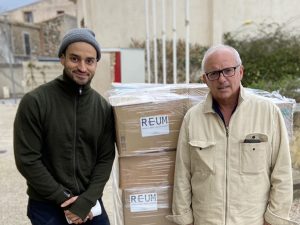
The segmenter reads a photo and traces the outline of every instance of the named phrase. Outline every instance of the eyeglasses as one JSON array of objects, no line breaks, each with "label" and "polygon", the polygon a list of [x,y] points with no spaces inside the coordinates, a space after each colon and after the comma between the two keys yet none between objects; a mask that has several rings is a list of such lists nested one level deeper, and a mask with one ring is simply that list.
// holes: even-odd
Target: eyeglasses
[{"label": "eyeglasses", "polygon": [[206,73],[205,74],[210,81],[217,80],[218,80],[221,74],[222,73],[224,77],[230,77],[235,75],[235,70],[241,65],[236,65],[238,66],[225,68],[221,70],[213,71]]}]

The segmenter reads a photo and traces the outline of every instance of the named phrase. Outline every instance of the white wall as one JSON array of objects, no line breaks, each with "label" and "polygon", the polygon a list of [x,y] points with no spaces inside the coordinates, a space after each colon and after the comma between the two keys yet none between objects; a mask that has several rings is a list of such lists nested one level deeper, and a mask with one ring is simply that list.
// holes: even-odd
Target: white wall
[{"label": "white wall", "polygon": [[[224,32],[240,30],[246,21],[252,21],[252,26],[264,22],[274,22],[282,24],[294,19],[293,23],[288,23],[299,27],[300,23],[300,11],[298,5],[300,0],[190,0],[190,41],[193,43],[198,43],[202,45],[209,45],[222,42],[222,36]],[[117,47],[126,48],[130,43],[132,38],[136,39],[145,40],[145,23],[144,0],[82,0],[78,0],[78,10],[79,20],[84,16],[86,26],[95,30],[99,40],[103,47]],[[178,38],[185,38],[185,29],[184,25],[185,21],[185,0],[176,0],[177,4],[177,20]],[[166,0],[166,13],[167,35],[168,39],[172,39],[172,0]],[[162,0],[156,0],[157,10],[157,36],[161,37],[161,4]],[[152,14],[152,0],[149,0],[149,10],[151,16]],[[152,17],[150,17],[150,28],[152,36]]]},{"label": "white wall", "polygon": [[[300,0],[190,0],[190,42],[199,44],[205,46],[222,43],[223,34],[226,32],[233,32],[238,33],[242,30],[247,29],[253,34],[252,29],[262,22],[283,24],[286,23],[291,27],[300,27],[300,11],[298,5]],[[128,48],[132,39],[142,41],[146,41],[145,14],[145,0],[77,0],[78,27],[83,17],[85,22],[85,26],[92,29],[96,34],[96,38],[99,42],[102,48]],[[111,63],[109,58],[102,57],[100,64],[94,83],[99,92],[104,93],[110,86],[112,70],[109,65]],[[177,38],[185,39],[185,0],[176,0],[177,4],[176,16]],[[166,34],[168,40],[172,40],[172,20],[173,0],[165,0],[166,10]],[[157,37],[161,39],[162,21],[162,12],[161,8],[162,0],[156,0],[157,18],[156,22],[157,30]],[[149,4],[150,41],[153,45],[153,35],[152,0],[148,0]]]}]

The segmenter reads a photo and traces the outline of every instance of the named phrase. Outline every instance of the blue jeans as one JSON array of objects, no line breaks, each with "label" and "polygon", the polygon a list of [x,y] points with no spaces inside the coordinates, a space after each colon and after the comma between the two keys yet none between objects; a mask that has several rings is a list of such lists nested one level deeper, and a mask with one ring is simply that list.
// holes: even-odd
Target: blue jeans
[{"label": "blue jeans", "polygon": [[[33,200],[34,199],[29,199],[28,201],[27,214],[32,224],[33,225],[69,225],[67,221],[66,220],[63,210],[60,206],[48,202],[44,202]],[[87,225],[110,225],[109,219],[106,212],[101,199],[99,199],[99,202],[101,206],[102,210],[102,214],[93,218],[92,220],[86,220],[88,221],[82,224]]]}]

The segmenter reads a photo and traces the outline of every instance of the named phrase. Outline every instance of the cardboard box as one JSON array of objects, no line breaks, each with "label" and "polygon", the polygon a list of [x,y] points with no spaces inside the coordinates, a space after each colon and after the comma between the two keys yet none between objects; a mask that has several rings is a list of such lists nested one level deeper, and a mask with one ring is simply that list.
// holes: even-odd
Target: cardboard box
[{"label": "cardboard box", "polygon": [[137,156],[119,157],[119,182],[120,188],[125,189],[137,187],[162,186],[168,186],[173,185],[175,163],[176,151],[165,151],[167,152],[150,153],[142,154]]},{"label": "cardboard box", "polygon": [[[182,96],[173,94],[171,98],[170,95],[162,95],[158,98],[151,98],[154,96],[147,96],[143,99],[140,99],[145,102],[139,103],[137,101],[127,98],[128,104],[118,105],[112,104],[114,109],[116,129],[117,147],[120,156],[128,156],[148,152],[152,152],[170,149],[176,149],[180,129],[186,110],[186,104],[187,98]],[[118,101],[122,102],[125,96],[119,96]]]},{"label": "cardboard box", "polygon": [[124,225],[176,225],[164,217],[171,214],[172,190],[173,186],[163,186],[161,187],[150,188],[130,189],[123,189],[123,213]]}]

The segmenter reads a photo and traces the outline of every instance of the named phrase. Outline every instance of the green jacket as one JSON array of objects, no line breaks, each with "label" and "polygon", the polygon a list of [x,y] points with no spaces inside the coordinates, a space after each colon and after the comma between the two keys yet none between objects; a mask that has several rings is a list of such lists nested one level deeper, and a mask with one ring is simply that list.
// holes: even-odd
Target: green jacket
[{"label": "green jacket", "polygon": [[84,219],[96,202],[102,196],[104,187],[109,178],[115,154],[115,135],[113,114],[111,105],[88,84],[83,87],[76,84],[64,74],[54,80],[26,94],[22,99],[19,105],[14,124],[14,149],[16,165],[21,174],[26,178],[28,187],[27,193],[31,199],[54,202],[59,205],[69,198],[69,193],[80,196],[72,205],[69,210]]}]

